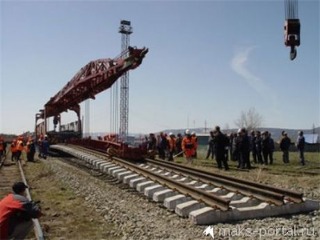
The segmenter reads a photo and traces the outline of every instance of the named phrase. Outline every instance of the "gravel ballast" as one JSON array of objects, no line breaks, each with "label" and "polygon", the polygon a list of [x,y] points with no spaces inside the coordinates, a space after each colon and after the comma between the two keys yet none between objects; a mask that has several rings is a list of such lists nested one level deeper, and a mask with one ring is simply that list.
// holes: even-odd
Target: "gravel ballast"
[{"label": "gravel ballast", "polygon": [[[136,191],[108,176],[102,176],[98,173],[90,170],[80,170],[74,166],[67,163],[56,158],[51,158],[41,162],[53,173],[53,177],[58,181],[63,183],[65,187],[71,189],[77,197],[83,198],[83,208],[96,210],[94,211],[109,224],[112,224],[113,228],[107,229],[101,229],[108,232],[106,239],[185,239],[212,239],[211,235],[205,236],[203,233],[208,226],[200,226],[194,225],[187,219],[181,218],[174,213],[170,212],[160,204],[155,203]],[[256,219],[229,224],[217,224],[212,226],[215,239],[295,239],[318,239],[320,226],[319,211],[315,211],[310,213],[286,217],[270,218],[256,220]],[[310,193],[310,196],[319,198],[317,188],[314,192]]]}]

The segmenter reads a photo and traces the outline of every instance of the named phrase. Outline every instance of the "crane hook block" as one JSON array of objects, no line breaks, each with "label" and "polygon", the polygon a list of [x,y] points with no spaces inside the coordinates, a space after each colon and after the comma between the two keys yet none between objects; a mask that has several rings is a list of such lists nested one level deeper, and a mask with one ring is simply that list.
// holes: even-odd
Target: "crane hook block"
[{"label": "crane hook block", "polygon": [[293,60],[296,58],[297,52],[296,47],[299,46],[300,46],[300,20],[298,19],[286,19],[284,27],[284,42],[286,46],[291,48],[290,55],[290,59]]},{"label": "crane hook block", "polygon": [[300,46],[300,20],[298,19],[287,19],[285,22],[284,29],[285,41],[285,45],[288,46]]}]

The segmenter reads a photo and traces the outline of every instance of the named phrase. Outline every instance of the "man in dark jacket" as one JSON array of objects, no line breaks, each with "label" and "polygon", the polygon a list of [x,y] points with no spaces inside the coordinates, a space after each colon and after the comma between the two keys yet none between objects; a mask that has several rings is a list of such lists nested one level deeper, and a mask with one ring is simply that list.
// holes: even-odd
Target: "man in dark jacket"
[{"label": "man in dark jacket", "polygon": [[303,131],[299,131],[298,133],[298,137],[296,142],[296,146],[299,151],[300,164],[305,165],[304,155],[305,139],[303,135]]},{"label": "man in dark jacket", "polygon": [[218,126],[215,127],[214,136],[214,141],[215,153],[216,159],[218,166],[219,169],[222,169],[222,163],[224,166],[225,170],[229,170],[229,167],[227,161],[225,157],[225,150],[228,145],[228,140],[226,136],[220,131],[220,127]]},{"label": "man in dark jacket", "polygon": [[41,216],[41,212],[39,206],[33,202],[29,201],[25,196],[25,192],[28,187],[22,182],[16,182],[12,187],[13,193],[9,194],[0,201],[0,239],[24,239],[32,228],[32,218],[37,218]]},{"label": "man in dark jacket", "polygon": [[272,137],[270,131],[269,133],[269,151],[270,149],[269,154],[270,165],[271,164],[273,164],[273,153],[275,149],[274,141]]},{"label": "man in dark jacket", "polygon": [[270,146],[269,133],[270,132],[266,131],[262,133],[262,141],[261,143],[263,156],[263,160],[265,165],[268,165],[268,158],[270,151]]},{"label": "man in dark jacket", "polygon": [[288,137],[286,132],[283,132],[283,135],[281,140],[280,141],[280,148],[283,153],[283,162],[285,163],[289,163],[289,150],[291,143],[291,139]]},{"label": "man in dark jacket", "polygon": [[250,158],[250,141],[249,137],[245,128],[240,128],[242,129],[239,129],[240,138],[239,145],[239,161],[238,168],[244,169],[245,168],[251,169]]},{"label": "man in dark jacket", "polygon": [[208,148],[206,158],[207,160],[210,156],[211,154],[211,159],[214,159],[214,131],[210,131],[210,135],[208,141]]},{"label": "man in dark jacket", "polygon": [[255,131],[252,130],[251,133],[250,138],[249,136],[250,142],[250,149],[252,153],[253,161],[255,163],[257,163],[257,155],[255,142],[256,140]]},{"label": "man in dark jacket", "polygon": [[261,133],[260,131],[256,131],[255,146],[257,159],[259,164],[263,164],[262,155],[262,140]]}]

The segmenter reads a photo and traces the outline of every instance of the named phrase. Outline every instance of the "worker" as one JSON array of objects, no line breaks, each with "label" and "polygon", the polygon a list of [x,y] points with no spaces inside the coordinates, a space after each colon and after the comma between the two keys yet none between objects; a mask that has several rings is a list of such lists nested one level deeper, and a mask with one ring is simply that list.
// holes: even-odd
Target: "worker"
[{"label": "worker", "polygon": [[301,165],[305,165],[304,153],[305,145],[305,139],[303,135],[303,131],[299,131],[298,134],[298,136],[296,142],[296,146],[299,152],[299,156]]},{"label": "worker", "polygon": [[250,140],[246,129],[244,128],[242,128],[238,130],[239,135],[238,140],[239,153],[238,168],[242,169],[247,168],[247,169],[251,169],[250,156]]},{"label": "worker", "polygon": [[34,161],[35,149],[35,145],[33,140],[32,137],[29,137],[27,142],[26,145],[27,161]]},{"label": "worker", "polygon": [[148,138],[147,139],[147,145],[148,157],[152,159],[154,159],[156,154],[157,154],[157,140],[154,133],[150,133]]},{"label": "worker", "polygon": [[176,157],[183,157],[182,145],[182,141],[183,137],[182,137],[181,133],[178,133],[176,139]]},{"label": "worker", "polygon": [[194,140],[195,144],[195,148],[193,158],[196,159],[197,157],[197,153],[198,141],[198,137],[197,137],[195,132],[191,132],[193,133],[191,135]]},{"label": "worker", "polygon": [[48,137],[49,136],[45,135],[43,141],[42,139],[41,148],[41,157],[45,159],[46,159],[49,151],[49,144]]},{"label": "worker", "polygon": [[16,156],[17,160],[20,160],[22,152],[24,149],[24,147],[23,136],[19,136],[16,143]]},{"label": "worker", "polygon": [[187,164],[191,164],[193,163],[193,159],[195,152],[196,144],[195,140],[192,136],[189,129],[188,128],[185,132],[185,135],[182,141],[182,149],[184,152],[187,163]]},{"label": "worker", "polygon": [[16,145],[17,141],[15,138],[11,143],[10,147],[11,155],[11,161],[17,160],[16,155]]},{"label": "worker", "polygon": [[1,160],[5,153],[5,149],[4,138],[3,140],[2,136],[0,136],[0,160]]},{"label": "worker", "polygon": [[208,148],[206,158],[207,160],[211,155],[211,159],[214,159],[214,131],[210,131],[210,135],[208,139]]},{"label": "worker", "polygon": [[280,141],[280,148],[283,154],[282,155],[282,159],[285,164],[289,163],[289,151],[291,143],[291,139],[289,138],[287,133],[284,130],[282,133],[282,137]]},{"label": "worker", "polygon": [[165,159],[166,155],[166,154],[168,151],[168,144],[167,137],[166,133],[160,132],[159,140],[157,141],[158,145],[158,150],[159,158],[163,160]]},{"label": "worker", "polygon": [[40,208],[38,204],[28,200],[26,197],[26,190],[28,187],[22,182],[16,182],[12,187],[13,193],[9,194],[0,201],[0,239],[24,239],[32,228],[32,218],[37,218],[41,216],[41,212]]},{"label": "worker", "polygon": [[169,133],[168,142],[169,147],[168,149],[169,153],[168,155],[168,159],[169,161],[173,161],[173,156],[175,152],[176,146],[176,142],[175,135],[171,132]]},{"label": "worker", "polygon": [[224,166],[225,170],[229,170],[229,167],[227,161],[225,157],[225,149],[228,143],[227,142],[227,137],[220,131],[220,127],[218,126],[216,126],[214,132],[214,137],[215,155],[217,163],[219,169],[222,169],[222,165]]}]

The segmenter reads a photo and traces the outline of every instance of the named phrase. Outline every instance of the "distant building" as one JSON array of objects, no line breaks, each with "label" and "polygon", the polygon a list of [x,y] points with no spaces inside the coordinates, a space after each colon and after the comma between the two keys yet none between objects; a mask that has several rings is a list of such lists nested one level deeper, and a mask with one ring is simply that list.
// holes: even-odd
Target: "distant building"
[{"label": "distant building", "polygon": [[207,145],[208,143],[209,138],[209,134],[207,133],[196,133],[196,134],[198,141],[198,145]]},{"label": "distant building", "polygon": [[317,134],[304,134],[305,140],[306,143],[309,144],[314,144],[319,143],[319,135]]}]

